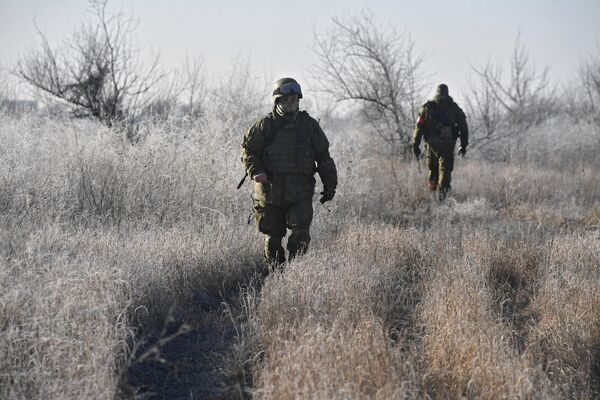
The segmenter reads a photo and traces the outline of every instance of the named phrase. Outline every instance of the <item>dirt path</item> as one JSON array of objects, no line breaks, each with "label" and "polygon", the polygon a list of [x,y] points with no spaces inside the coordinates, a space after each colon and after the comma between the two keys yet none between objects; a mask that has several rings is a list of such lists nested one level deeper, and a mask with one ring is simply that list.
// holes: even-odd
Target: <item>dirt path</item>
[{"label": "dirt path", "polygon": [[[173,310],[171,321],[168,325],[146,335],[136,352],[135,358],[143,361],[132,363],[124,374],[123,379],[121,398],[166,399],[240,399],[249,398],[251,392],[249,378],[241,371],[244,367],[235,361],[235,345],[239,339],[240,325],[244,323],[239,297],[239,288],[247,283],[239,282],[240,286],[233,288],[225,296],[219,297],[200,288],[194,295],[193,304],[187,305],[186,310]],[[252,277],[247,280],[258,291],[262,282],[253,271]]]}]

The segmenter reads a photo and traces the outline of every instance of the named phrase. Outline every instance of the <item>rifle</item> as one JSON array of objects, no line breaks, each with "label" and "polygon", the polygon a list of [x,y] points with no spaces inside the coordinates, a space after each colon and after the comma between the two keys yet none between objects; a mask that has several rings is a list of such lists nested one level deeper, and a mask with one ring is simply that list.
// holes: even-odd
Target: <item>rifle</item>
[{"label": "rifle", "polygon": [[241,187],[244,183],[248,175],[246,172],[243,177],[237,186],[236,190],[237,189],[240,189]]}]

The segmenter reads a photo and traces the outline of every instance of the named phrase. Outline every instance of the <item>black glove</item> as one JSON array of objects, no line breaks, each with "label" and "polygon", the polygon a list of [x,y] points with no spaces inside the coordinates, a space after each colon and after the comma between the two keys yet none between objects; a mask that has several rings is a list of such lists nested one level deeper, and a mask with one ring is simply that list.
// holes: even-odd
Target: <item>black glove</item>
[{"label": "black glove", "polygon": [[465,156],[467,151],[466,150],[466,145],[465,147],[461,146],[460,146],[458,150],[458,154],[462,157],[464,157]]},{"label": "black glove", "polygon": [[421,153],[421,151],[419,145],[415,144],[413,144],[413,151],[417,159],[420,157]]},{"label": "black glove", "polygon": [[319,194],[321,194],[320,203],[322,204],[333,199],[335,195],[335,190],[324,190],[324,191]]}]

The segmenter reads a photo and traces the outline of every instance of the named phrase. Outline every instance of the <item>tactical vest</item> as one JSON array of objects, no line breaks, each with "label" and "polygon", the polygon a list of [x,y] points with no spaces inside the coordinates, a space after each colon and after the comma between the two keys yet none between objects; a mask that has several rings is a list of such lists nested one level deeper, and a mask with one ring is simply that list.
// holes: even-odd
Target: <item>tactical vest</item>
[{"label": "tactical vest", "polygon": [[298,174],[313,175],[315,171],[315,154],[310,143],[309,132],[309,120],[305,112],[300,112],[295,121],[287,123],[278,129],[273,128],[268,139],[268,143],[264,150],[263,161],[268,173],[293,174]]},{"label": "tactical vest", "polygon": [[441,109],[434,101],[429,101],[423,106],[427,111],[426,121],[428,126],[427,129],[427,133],[425,138],[428,143],[454,143],[458,136],[458,129],[456,121],[457,116],[456,115],[457,109],[454,105],[454,103],[449,104],[447,108]]}]

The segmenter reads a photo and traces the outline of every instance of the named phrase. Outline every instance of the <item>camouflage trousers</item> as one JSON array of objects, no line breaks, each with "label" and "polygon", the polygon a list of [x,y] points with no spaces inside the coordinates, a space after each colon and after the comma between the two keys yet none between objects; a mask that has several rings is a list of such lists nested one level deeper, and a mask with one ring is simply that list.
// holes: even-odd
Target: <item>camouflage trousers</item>
[{"label": "camouflage trousers", "polygon": [[287,242],[288,258],[290,261],[298,255],[304,254],[308,249],[310,241],[310,227],[313,216],[312,196],[286,206],[281,206],[269,203],[263,204],[258,203],[254,205],[254,213],[258,228],[261,233],[265,234],[264,255],[265,261],[269,264],[280,264],[286,261],[285,252],[282,245],[282,239],[287,235],[287,229],[292,230]]},{"label": "camouflage trousers", "polygon": [[450,190],[452,177],[451,177],[454,165],[454,144],[450,145],[438,146],[427,145],[427,157],[429,173],[429,181],[436,183],[436,186],[442,191],[446,192]]}]

